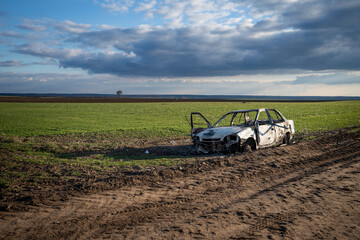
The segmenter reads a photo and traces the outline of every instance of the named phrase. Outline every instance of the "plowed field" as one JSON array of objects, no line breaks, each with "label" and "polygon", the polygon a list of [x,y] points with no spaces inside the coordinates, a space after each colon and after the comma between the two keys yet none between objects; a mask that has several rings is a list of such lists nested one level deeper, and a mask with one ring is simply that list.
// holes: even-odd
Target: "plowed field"
[{"label": "plowed field", "polygon": [[[61,201],[47,202],[24,211],[13,212],[9,211],[0,211],[0,239],[7,239],[233,239],[359,239],[360,232],[360,131],[341,131],[310,140],[300,142],[292,145],[255,151],[251,153],[223,156],[203,156],[198,162],[178,167],[133,171],[124,176],[124,184],[111,190],[81,195]],[[106,184],[111,184],[112,179],[106,179]]]}]

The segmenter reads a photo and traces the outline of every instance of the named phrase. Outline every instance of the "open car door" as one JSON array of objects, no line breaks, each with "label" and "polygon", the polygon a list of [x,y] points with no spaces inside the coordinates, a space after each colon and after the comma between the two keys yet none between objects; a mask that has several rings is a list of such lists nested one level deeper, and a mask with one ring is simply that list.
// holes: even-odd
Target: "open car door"
[{"label": "open car door", "polygon": [[211,126],[210,122],[200,113],[198,112],[191,112],[191,137],[194,137],[194,135],[206,129],[206,128],[210,128]]}]

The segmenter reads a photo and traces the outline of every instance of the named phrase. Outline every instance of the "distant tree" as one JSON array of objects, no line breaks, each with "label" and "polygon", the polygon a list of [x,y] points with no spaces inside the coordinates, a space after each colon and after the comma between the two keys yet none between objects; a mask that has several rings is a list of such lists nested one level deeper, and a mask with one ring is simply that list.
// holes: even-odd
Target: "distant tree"
[{"label": "distant tree", "polygon": [[116,93],[119,98],[122,94],[123,93],[122,90],[118,90]]}]

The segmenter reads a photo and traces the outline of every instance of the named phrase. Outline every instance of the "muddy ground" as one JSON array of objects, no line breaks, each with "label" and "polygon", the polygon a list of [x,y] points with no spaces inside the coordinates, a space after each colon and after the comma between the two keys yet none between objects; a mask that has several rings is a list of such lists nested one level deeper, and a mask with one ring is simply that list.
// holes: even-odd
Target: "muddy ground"
[{"label": "muddy ground", "polygon": [[28,207],[21,210],[1,209],[0,214],[0,239],[360,239],[360,131],[343,130],[330,133],[311,140],[304,140],[291,145],[259,150],[247,154],[204,156],[197,157],[195,163],[174,167],[164,167],[144,169],[134,169],[101,179],[90,180],[77,188],[67,189],[72,193],[61,199],[48,196],[64,194],[64,189],[49,187],[48,191],[32,202],[24,199]]}]

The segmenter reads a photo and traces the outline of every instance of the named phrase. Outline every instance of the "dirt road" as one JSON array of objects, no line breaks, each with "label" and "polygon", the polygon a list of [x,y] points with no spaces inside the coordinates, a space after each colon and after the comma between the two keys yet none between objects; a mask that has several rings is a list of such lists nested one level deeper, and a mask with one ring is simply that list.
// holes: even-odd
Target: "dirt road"
[{"label": "dirt road", "polygon": [[[134,172],[133,184],[118,189],[80,197],[33,208],[26,212],[0,212],[0,238],[5,239],[161,239],[360,239],[360,131],[331,134],[314,140],[300,142],[293,145],[255,151],[251,153],[226,156],[208,156],[196,164],[170,169],[164,169],[150,173]],[[137,178],[136,175],[146,174],[147,178]]]}]

